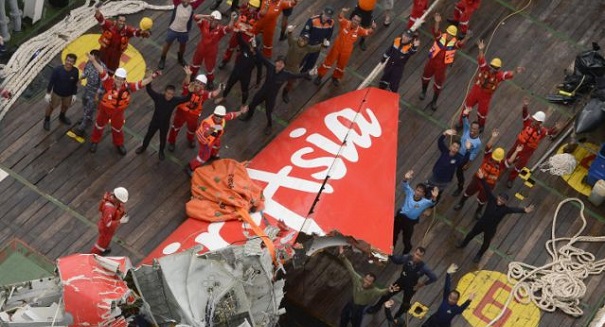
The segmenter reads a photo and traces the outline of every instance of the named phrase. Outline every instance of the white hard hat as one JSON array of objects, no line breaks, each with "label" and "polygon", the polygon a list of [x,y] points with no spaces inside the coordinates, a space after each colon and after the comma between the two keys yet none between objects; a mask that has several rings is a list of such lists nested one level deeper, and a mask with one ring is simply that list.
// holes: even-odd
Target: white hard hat
[{"label": "white hard hat", "polygon": [[542,111],[538,111],[531,117],[535,120],[540,122],[544,122],[546,117],[544,112]]},{"label": "white hard hat", "polygon": [[125,187],[118,187],[114,189],[113,193],[114,195],[120,202],[125,203],[128,201],[129,194]]},{"label": "white hard hat", "polygon": [[226,114],[226,108],[224,106],[220,105],[216,107],[213,114],[219,116],[225,116]]},{"label": "white hard hat", "polygon": [[222,15],[220,11],[216,10],[214,11],[209,15],[212,17],[216,20],[220,20],[222,19]]},{"label": "white hard hat", "polygon": [[114,76],[117,77],[126,79],[127,75],[127,71],[123,68],[120,68],[116,69]]},{"label": "white hard hat", "polygon": [[207,77],[203,74],[199,74],[201,75],[197,75],[196,80],[196,81],[200,82],[204,84],[207,84]]}]

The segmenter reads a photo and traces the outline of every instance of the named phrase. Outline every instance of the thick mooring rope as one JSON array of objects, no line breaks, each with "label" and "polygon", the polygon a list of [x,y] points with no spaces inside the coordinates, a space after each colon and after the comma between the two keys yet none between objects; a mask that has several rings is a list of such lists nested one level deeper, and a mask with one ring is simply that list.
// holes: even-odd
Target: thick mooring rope
[{"label": "thick mooring rope", "polygon": [[[6,65],[0,65],[0,77],[4,79],[0,89],[6,89],[12,93],[12,99],[0,98],[0,121],[27,87],[49,62],[70,43],[97,24],[94,15],[95,10],[94,1],[88,0],[84,5],[71,11],[67,17],[44,32],[32,38],[18,48]],[[126,15],[136,13],[146,9],[157,10],[172,10],[174,5],[160,6],[151,5],[143,1],[133,0],[125,1],[111,1],[104,4],[102,8],[103,14],[108,17],[120,14]]]},{"label": "thick mooring rope", "polygon": [[[576,318],[582,315],[583,311],[580,307],[580,302],[586,292],[586,285],[584,281],[588,276],[601,274],[605,269],[605,259],[597,260],[593,254],[575,246],[578,243],[605,242],[605,236],[581,236],[587,223],[583,213],[585,204],[578,198],[569,198],[560,202],[555,212],[551,233],[551,239],[546,242],[545,246],[553,261],[540,267],[536,267],[522,262],[509,262],[508,278],[511,283],[515,284],[500,314],[486,326],[491,326],[501,318],[513,298],[518,302],[526,304],[532,302],[542,310],[552,312],[558,309]],[[557,218],[562,206],[569,202],[578,202],[580,206],[580,217],[582,221],[582,227],[571,237],[555,237]]]}]

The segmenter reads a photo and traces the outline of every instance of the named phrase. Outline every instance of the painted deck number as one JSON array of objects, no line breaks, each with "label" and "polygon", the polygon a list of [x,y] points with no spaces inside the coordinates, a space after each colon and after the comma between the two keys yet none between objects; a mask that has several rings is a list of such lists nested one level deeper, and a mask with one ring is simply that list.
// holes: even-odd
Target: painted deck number
[{"label": "painted deck number", "polygon": [[487,325],[493,319],[504,309],[503,316],[493,325],[497,327],[538,327],[541,313],[537,306],[532,303],[525,304],[512,300],[507,307],[503,307],[511,293],[513,285],[508,282],[506,275],[501,272],[482,270],[465,274],[458,283],[456,289],[461,292],[461,301],[465,301],[471,293],[475,293],[476,297],[468,309],[463,312],[463,316],[472,327],[482,327]]},{"label": "painted deck number", "polygon": [[[495,281],[490,288],[485,296],[481,300],[477,307],[473,311],[474,315],[487,324],[501,311],[511,290],[510,286],[499,281]],[[502,327],[504,325],[511,315],[511,310],[507,307],[503,316],[494,326],[497,327]],[[493,309],[494,306],[496,310]]]}]

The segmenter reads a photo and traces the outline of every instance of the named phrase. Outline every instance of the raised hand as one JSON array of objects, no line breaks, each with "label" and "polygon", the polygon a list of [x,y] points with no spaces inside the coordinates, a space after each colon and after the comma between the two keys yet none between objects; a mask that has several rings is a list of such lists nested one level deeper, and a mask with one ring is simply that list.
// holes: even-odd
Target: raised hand
[{"label": "raised hand", "polygon": [[483,40],[479,40],[477,43],[478,48],[481,52],[482,51],[485,49],[485,44]]},{"label": "raised hand", "polygon": [[453,263],[447,268],[447,273],[449,274],[453,274],[453,273],[457,272],[458,268],[459,268],[457,264]]},{"label": "raised hand", "polygon": [[406,172],[404,176],[404,179],[409,180],[413,178],[414,171],[412,170],[410,170]]}]

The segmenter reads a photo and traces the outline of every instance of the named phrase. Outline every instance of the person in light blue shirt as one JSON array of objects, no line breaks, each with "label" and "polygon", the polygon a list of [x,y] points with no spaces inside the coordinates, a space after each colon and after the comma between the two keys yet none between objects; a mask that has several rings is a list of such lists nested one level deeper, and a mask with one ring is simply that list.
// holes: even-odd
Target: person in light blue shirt
[{"label": "person in light blue shirt", "polygon": [[413,170],[410,170],[405,173],[404,178],[403,187],[406,194],[404,202],[400,209],[397,212],[394,219],[393,244],[393,248],[395,248],[399,235],[402,231],[403,237],[404,249],[403,253],[406,254],[410,252],[412,248],[411,240],[413,233],[414,227],[419,221],[420,215],[427,209],[434,205],[439,194],[439,190],[438,187],[434,187],[431,192],[431,199],[426,199],[426,186],[420,182],[413,190],[408,181],[413,177]]},{"label": "person in light blue shirt", "polygon": [[459,153],[464,156],[468,150],[470,153],[469,160],[458,167],[456,173],[458,184],[457,190],[453,193],[453,196],[459,196],[463,190],[465,182],[464,173],[470,166],[472,162],[479,154],[482,146],[482,142],[479,136],[480,134],[480,127],[477,121],[470,122],[468,117],[471,110],[465,109],[462,116],[463,120],[463,131],[461,139],[461,144],[467,144],[467,140],[471,145],[470,151],[464,147],[460,147]]}]

